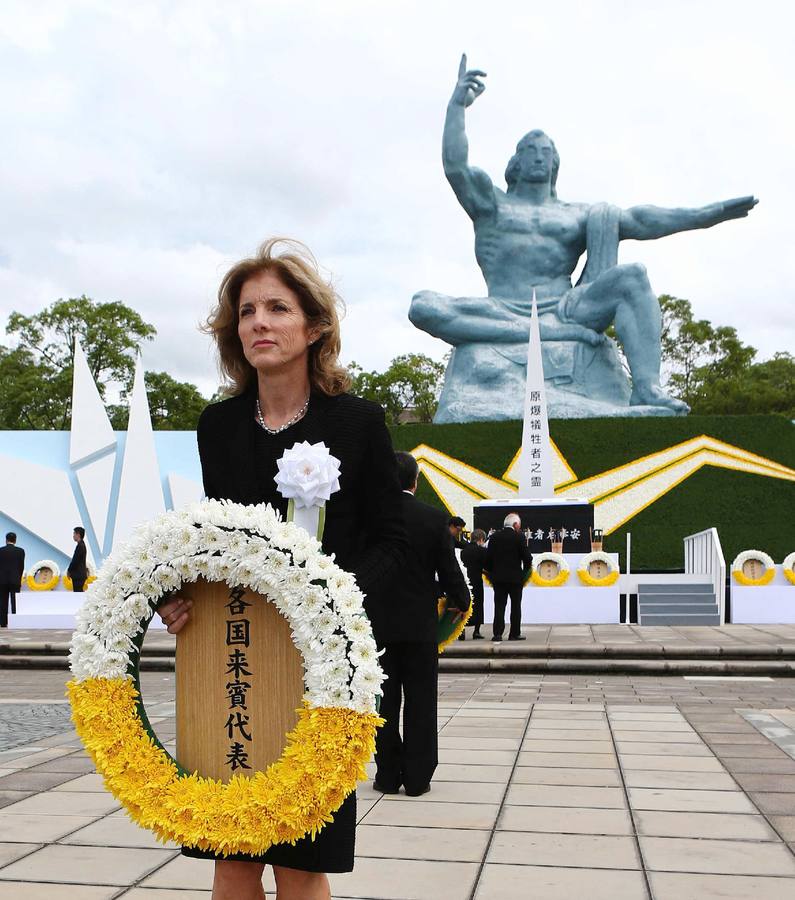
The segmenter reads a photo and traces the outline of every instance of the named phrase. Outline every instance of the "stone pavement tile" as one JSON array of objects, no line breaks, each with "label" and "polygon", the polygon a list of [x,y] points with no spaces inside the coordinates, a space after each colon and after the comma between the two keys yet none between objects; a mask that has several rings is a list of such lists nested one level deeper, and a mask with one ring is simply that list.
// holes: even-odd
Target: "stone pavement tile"
[{"label": "stone pavement tile", "polygon": [[[198,891],[211,890],[213,879],[214,864],[212,860],[197,859],[177,855],[140,883],[140,888],[158,888],[180,890],[193,890]],[[269,879],[272,885],[271,868],[266,866],[266,875],[263,881],[267,888]]]},{"label": "stone pavement tile", "polygon": [[[517,755],[514,750],[470,750],[465,753],[467,765],[513,765]],[[447,764],[459,764],[462,760],[462,752],[456,748],[439,748],[439,762]]]},{"label": "stone pavement tile", "polygon": [[789,793],[763,792],[753,792],[748,795],[763,813],[777,815],[795,815],[795,794]]},{"label": "stone pavement tile", "polygon": [[4,777],[0,779],[0,791],[9,790],[13,791],[20,790],[36,792],[48,790],[68,781],[74,780],[76,776],[72,773],[59,773],[32,771],[25,769]]},{"label": "stone pavement tile", "polygon": [[373,825],[397,825],[422,827],[490,829],[495,825],[499,809],[499,804],[479,804],[437,802],[421,799],[410,803],[378,803],[363,819],[364,824]]},{"label": "stone pavement tile", "polygon": [[490,733],[494,730],[503,730],[505,729],[523,731],[526,723],[526,717],[516,718],[491,718],[482,716],[478,717],[472,716],[468,717],[456,715],[448,719],[448,727],[456,726],[457,727],[471,729],[475,735],[482,733],[484,728]]},{"label": "stone pavement tile", "polygon": [[768,741],[756,744],[724,744],[710,740],[709,744],[714,753],[722,758],[742,757],[746,758],[753,757],[757,758],[784,759],[789,758],[783,751]]},{"label": "stone pavement tile", "polygon": [[649,722],[645,721],[631,721],[621,720],[612,722],[614,732],[643,732],[673,734],[695,734],[693,728],[684,720],[681,719],[677,721],[667,722],[664,724],[654,721]]},{"label": "stone pavement tile", "polygon": [[48,881],[57,883],[100,884],[126,886],[138,879],[173,856],[173,851],[162,850],[76,846],[49,845],[0,870],[0,879],[7,880]]},{"label": "stone pavement tile", "polygon": [[90,816],[101,816],[118,809],[120,804],[110,794],[91,792],[63,792],[50,791],[40,793],[3,809],[3,816],[36,814],[60,816],[65,815]]},{"label": "stone pavement tile", "polygon": [[107,816],[65,837],[60,843],[69,844],[114,847],[127,847],[161,849],[166,848],[179,849],[174,843],[164,844],[158,841],[152,832],[137,825],[125,816]]},{"label": "stone pavement tile", "polygon": [[693,723],[703,735],[710,736],[714,734],[734,734],[748,736],[759,735],[755,728],[744,722],[732,722],[701,724],[693,719]]},{"label": "stone pavement tile", "polygon": [[663,810],[678,812],[719,812],[743,814],[757,814],[757,809],[741,791],[717,791],[690,789],[660,789],[630,788],[628,792],[630,807],[634,809]]},{"label": "stone pavement tile", "polygon": [[[589,710],[585,711],[579,710],[562,711],[556,708],[551,708],[553,704],[535,704],[532,712],[531,725],[543,719],[556,722],[555,727],[564,727],[568,728],[577,727],[571,723],[578,722],[586,723],[597,722],[602,723],[606,721],[605,713],[597,710]],[[586,727],[593,727],[591,724]]]},{"label": "stone pavement tile", "polygon": [[491,832],[487,830],[430,828],[363,824],[356,829],[356,852],[358,857],[369,857],[469,862],[480,862],[484,856]]},{"label": "stone pavement tile", "polygon": [[615,740],[620,743],[651,742],[670,744],[678,744],[701,743],[701,738],[693,731],[674,731],[670,732],[662,731],[634,731],[617,729],[612,733]]},{"label": "stone pavement tile", "polygon": [[641,769],[649,769],[663,771],[721,772],[725,771],[719,760],[712,757],[688,757],[680,756],[672,754],[668,755],[623,754],[621,760],[624,770]]},{"label": "stone pavement tile", "polygon": [[795,842],[795,816],[770,816],[769,819],[774,828],[776,828],[783,839],[788,842]]},{"label": "stone pavement tile", "polygon": [[35,814],[37,815],[20,815],[10,816],[0,815],[0,841],[25,841],[39,843],[55,841],[74,831],[91,823],[98,816],[80,816]]},{"label": "stone pavement tile", "polygon": [[748,758],[726,758],[724,765],[731,773],[758,774],[772,774],[795,775],[795,761],[786,756],[780,759]]},{"label": "stone pavement tile", "polygon": [[498,823],[498,830],[578,834],[634,835],[633,825],[628,812],[623,809],[605,809],[552,806],[517,806],[505,805]]},{"label": "stone pavement tile", "polygon": [[0,866],[4,866],[9,863],[38,849],[41,845],[38,843],[10,843],[0,843]]},{"label": "stone pavement tile", "polygon": [[410,797],[403,793],[383,796],[384,802],[393,803],[414,803],[426,800],[433,800],[439,802],[470,803],[474,804],[485,803],[489,804],[501,802],[505,791],[505,783],[433,781],[430,792],[419,797]]},{"label": "stone pavement tile", "polygon": [[92,773],[76,777],[72,777],[71,779],[56,786],[53,790],[60,791],[75,792],[106,792],[102,776],[96,773]]},{"label": "stone pavement tile", "polygon": [[738,785],[729,773],[663,772],[652,770],[633,770],[624,773],[624,780],[627,787],[645,788],[697,789],[723,791],[738,791]]},{"label": "stone pavement tile", "polygon": [[471,738],[446,737],[440,734],[438,740],[439,748],[450,748],[467,751],[472,750],[518,750],[521,743],[521,738],[491,738],[487,736]]},{"label": "stone pavement tile", "polygon": [[734,840],[721,840],[651,837],[640,836],[639,839],[647,870],[746,875],[775,875],[795,877],[795,858],[783,843],[768,843]]},{"label": "stone pavement tile", "polygon": [[16,881],[14,882],[0,882],[0,900],[109,900],[117,896],[118,887],[80,885],[79,889],[73,884],[45,884]]},{"label": "stone pavement tile", "polygon": [[617,787],[564,786],[553,785],[511,784],[505,802],[514,805],[580,807],[587,807],[609,809],[625,809],[624,789]]},{"label": "stone pavement tile", "polygon": [[594,768],[613,769],[617,768],[617,759],[613,753],[595,754],[548,753],[531,751],[523,751],[518,754],[518,765],[523,766],[586,768]]},{"label": "stone pavement tile", "polygon": [[[13,767],[18,770],[41,766],[57,766],[62,764],[62,760],[70,758],[73,751],[60,748],[50,748],[38,750],[30,753],[30,748],[25,748],[26,752],[22,755],[15,757],[13,761]],[[53,768],[48,771],[69,771],[68,769],[58,768]],[[84,756],[91,766],[90,760]]]},{"label": "stone pavement tile", "polygon": [[548,740],[569,742],[578,741],[610,740],[610,730],[606,727],[598,729],[549,729],[538,727],[530,727],[526,733],[525,742],[529,741]]},{"label": "stone pavement tile", "polygon": [[478,728],[451,724],[445,726],[438,734],[450,737],[456,737],[471,738],[486,734],[496,738],[514,738],[521,737],[523,732],[523,726],[514,728],[502,727],[495,727],[495,728],[483,726]]},{"label": "stone pavement tile", "polygon": [[778,837],[768,824],[763,816],[747,814],[677,812],[665,811],[635,810],[635,817],[638,833],[653,836],[754,840],[765,841],[779,841]]},{"label": "stone pavement tile", "polygon": [[16,790],[2,790],[0,793],[0,808],[7,807],[31,796],[33,796],[34,792],[30,790],[26,791]]},{"label": "stone pavement tile", "polygon": [[735,777],[737,782],[744,791],[770,791],[784,793],[795,793],[795,775],[756,774],[738,773]]},{"label": "stone pavement tile", "polygon": [[763,745],[770,746],[769,741],[757,733],[725,733],[719,732],[701,731],[701,737],[711,745],[718,743],[724,745],[743,745],[752,744],[756,746]]},{"label": "stone pavement tile", "polygon": [[[513,766],[507,765],[499,766],[477,765],[470,765],[465,764],[441,764],[437,766],[433,777],[434,783],[440,781],[477,782],[493,782],[506,784],[510,777]],[[462,758],[466,760],[466,755],[462,753]]]},{"label": "stone pavement tile", "polygon": [[[591,715],[598,713],[602,713],[602,719],[605,708],[603,703],[580,703],[562,704],[550,702],[534,708],[533,713],[534,717],[541,713],[545,714],[554,712],[563,713],[567,715],[577,713],[587,713]],[[562,718],[565,716],[558,716]]]},{"label": "stone pavement tile", "polygon": [[678,713],[659,713],[643,708],[639,711],[635,712],[610,712],[609,718],[614,727],[630,728],[632,723],[650,722],[659,723],[658,728],[670,724],[675,724],[684,722],[682,715]]},{"label": "stone pavement tile", "polygon": [[41,762],[41,764],[35,763],[35,770],[41,772],[57,772],[83,774],[94,772],[94,766],[92,761],[81,752],[80,753],[65,756],[61,756]]},{"label": "stone pavement tile", "polygon": [[685,900],[689,898],[700,900],[782,900],[795,895],[795,879],[776,877],[760,877],[736,875],[716,875],[651,872],[650,880],[655,900]]},{"label": "stone pavement tile", "polygon": [[587,753],[613,753],[613,747],[611,739],[599,740],[554,740],[540,739],[534,736],[525,740],[522,745],[521,751],[569,754],[568,755]]},{"label": "stone pavement tile", "polygon": [[361,821],[364,817],[379,801],[382,797],[363,798],[359,796],[357,790],[357,822]]},{"label": "stone pavement tile", "polygon": [[531,861],[534,865],[567,866],[587,868],[605,868],[640,869],[640,863],[634,838],[625,836],[615,836],[530,833],[507,831],[497,831],[494,836],[487,859],[488,863],[506,863],[523,864]]},{"label": "stone pavement tile", "polygon": [[354,871],[350,873],[329,875],[333,898],[367,898],[371,900],[451,900],[466,900],[470,897],[479,868],[478,863],[442,862],[431,862],[419,860],[363,858],[356,858]]},{"label": "stone pavement tile", "polygon": [[545,767],[533,767],[517,766],[513,771],[512,783],[521,784],[578,785],[600,787],[621,787],[620,773],[615,769],[588,769]]},{"label": "stone pavement tile", "polygon": [[519,719],[523,724],[527,717],[527,709],[521,706],[506,707],[501,704],[481,704],[476,707],[469,705],[459,709],[456,713],[456,717],[466,718],[511,719]]},{"label": "stone pavement tile", "polygon": [[[620,871],[604,869],[582,869],[549,867],[525,865],[487,864],[482,871],[475,900],[514,900],[533,897],[545,900],[570,900],[587,894],[588,900],[649,900],[642,873],[635,871]],[[684,900],[683,894],[676,900]]]},{"label": "stone pavement tile", "polygon": [[211,890],[203,891],[135,888],[121,895],[120,900],[210,900],[212,894]]},{"label": "stone pavement tile", "polygon": [[[626,712],[633,712],[638,708],[634,705],[610,704],[609,706],[609,710],[611,714]],[[663,713],[674,714],[678,713],[677,707],[672,704],[665,704],[661,703],[654,705],[654,712],[659,713]]]},{"label": "stone pavement tile", "polygon": [[618,752],[623,755],[627,754],[664,755],[670,753],[679,757],[690,756],[706,756],[710,757],[714,755],[706,745],[700,742],[680,743],[674,745],[664,742],[617,741]]}]

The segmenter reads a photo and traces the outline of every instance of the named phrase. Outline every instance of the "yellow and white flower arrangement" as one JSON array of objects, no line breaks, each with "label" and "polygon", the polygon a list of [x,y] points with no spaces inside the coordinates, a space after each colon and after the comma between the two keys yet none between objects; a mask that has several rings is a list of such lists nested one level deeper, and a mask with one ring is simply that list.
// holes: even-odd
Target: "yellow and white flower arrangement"
[{"label": "yellow and white flower arrangement", "polygon": [[[247,506],[211,500],[165,514],[138,529],[131,540],[108,559],[87,593],[72,642],[70,659],[73,677],[68,686],[76,728],[105,783],[137,823],[152,830],[160,839],[215,852],[261,854],[274,843],[290,842],[318,832],[366,775],[364,766],[372,754],[378,718],[376,701],[384,675],[377,661],[378,652],[355,578],[322,553],[319,541],[293,522],[284,522],[270,505]],[[226,783],[185,772],[161,745],[148,724],[138,685],[138,666],[144,633],[162,597],[199,578],[245,588],[265,596],[287,619],[305,667],[305,695],[296,728],[288,736],[282,758],[250,778],[236,774]]]},{"label": "yellow and white flower arrangement", "polygon": [[[593,551],[583,556],[580,561],[577,570],[577,574],[579,579],[583,585],[591,587],[604,587],[611,586],[617,582],[620,573],[614,559],[609,555],[601,551]],[[594,577],[590,572],[590,565],[595,562],[600,562],[604,564],[608,567],[608,573],[604,576],[600,578]]]},{"label": "yellow and white flower arrangement", "polygon": [[[734,579],[743,586],[764,586],[770,583],[775,575],[775,564],[772,558],[765,552],[758,550],[748,550],[740,553],[734,560],[731,567]],[[744,573],[743,568],[746,563],[753,560],[758,561],[765,569],[764,573],[758,578],[750,578]]]},{"label": "yellow and white flower arrangement", "polygon": [[[25,582],[30,590],[35,591],[48,591],[52,590],[57,586],[60,576],[60,567],[53,561],[46,558],[35,563],[28,571],[25,577]],[[36,581],[36,575],[43,569],[50,569],[51,575],[47,581]]]},{"label": "yellow and white flower arrangement", "polygon": [[785,557],[782,563],[782,570],[785,577],[791,584],[795,585],[795,551],[794,551]]},{"label": "yellow and white flower arrangement", "polygon": [[[553,552],[546,552],[538,554],[534,554],[532,560],[532,569],[531,580],[534,585],[541,587],[556,587],[565,584],[569,578],[570,568],[566,559],[562,554]],[[541,576],[539,569],[544,562],[552,562],[557,564],[558,568],[558,573],[554,578],[548,579]]]}]

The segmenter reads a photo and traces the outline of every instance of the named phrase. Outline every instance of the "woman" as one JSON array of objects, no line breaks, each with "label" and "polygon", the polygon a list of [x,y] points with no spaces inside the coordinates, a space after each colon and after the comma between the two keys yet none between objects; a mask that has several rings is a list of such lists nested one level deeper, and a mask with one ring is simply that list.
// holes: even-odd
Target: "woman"
[{"label": "woman", "polygon": [[[248,504],[267,502],[286,513],[287,504],[276,489],[277,459],[296,442],[323,442],[341,463],[340,488],[327,503],[323,547],[341,566],[354,574],[369,606],[382,601],[384,589],[406,555],[407,541],[400,511],[400,493],[393,450],[380,406],[344,393],[350,380],[339,364],[340,338],[336,292],[320,275],[315,260],[302,244],[273,238],[262,245],[256,255],[234,265],[221,281],[217,304],[206,325],[218,348],[221,372],[229,380],[231,398],[205,408],[196,430],[206,496]],[[216,859],[213,900],[260,900],[265,897],[261,882],[264,864],[273,865],[279,900],[325,900],[331,896],[326,872],[345,872],[353,869],[356,806],[355,793],[349,796],[316,838],[272,846],[262,857],[238,856]],[[192,601],[184,594],[159,608],[170,633],[177,633],[187,620]],[[211,854],[184,848],[185,855],[213,858]]]}]

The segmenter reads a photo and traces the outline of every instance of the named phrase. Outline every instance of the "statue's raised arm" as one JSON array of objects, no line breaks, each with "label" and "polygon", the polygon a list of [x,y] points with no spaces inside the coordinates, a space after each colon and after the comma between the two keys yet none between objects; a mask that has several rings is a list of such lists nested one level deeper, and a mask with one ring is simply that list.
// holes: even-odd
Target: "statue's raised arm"
[{"label": "statue's raised arm", "polygon": [[443,137],[443,163],[445,174],[461,205],[473,220],[494,212],[496,206],[492,181],[485,172],[468,164],[468,142],[465,129],[465,111],[486,88],[482,80],[487,74],[478,69],[466,70],[467,59],[464,53],[460,60],[457,82],[447,108]]},{"label": "statue's raised arm", "polygon": [[633,207],[622,211],[619,226],[619,239],[651,240],[688,230],[708,228],[725,221],[745,217],[758,202],[754,196],[746,196],[710,204],[699,208],[662,208],[649,205]]}]

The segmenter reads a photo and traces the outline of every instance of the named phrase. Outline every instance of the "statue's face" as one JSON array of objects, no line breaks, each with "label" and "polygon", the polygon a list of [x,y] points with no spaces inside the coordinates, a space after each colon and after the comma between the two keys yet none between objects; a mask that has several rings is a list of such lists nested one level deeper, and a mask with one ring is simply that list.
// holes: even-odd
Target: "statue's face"
[{"label": "statue's face", "polygon": [[550,182],[552,177],[553,159],[553,148],[549,139],[545,136],[528,138],[521,142],[518,152],[520,161],[519,174],[519,180],[530,182]]}]

